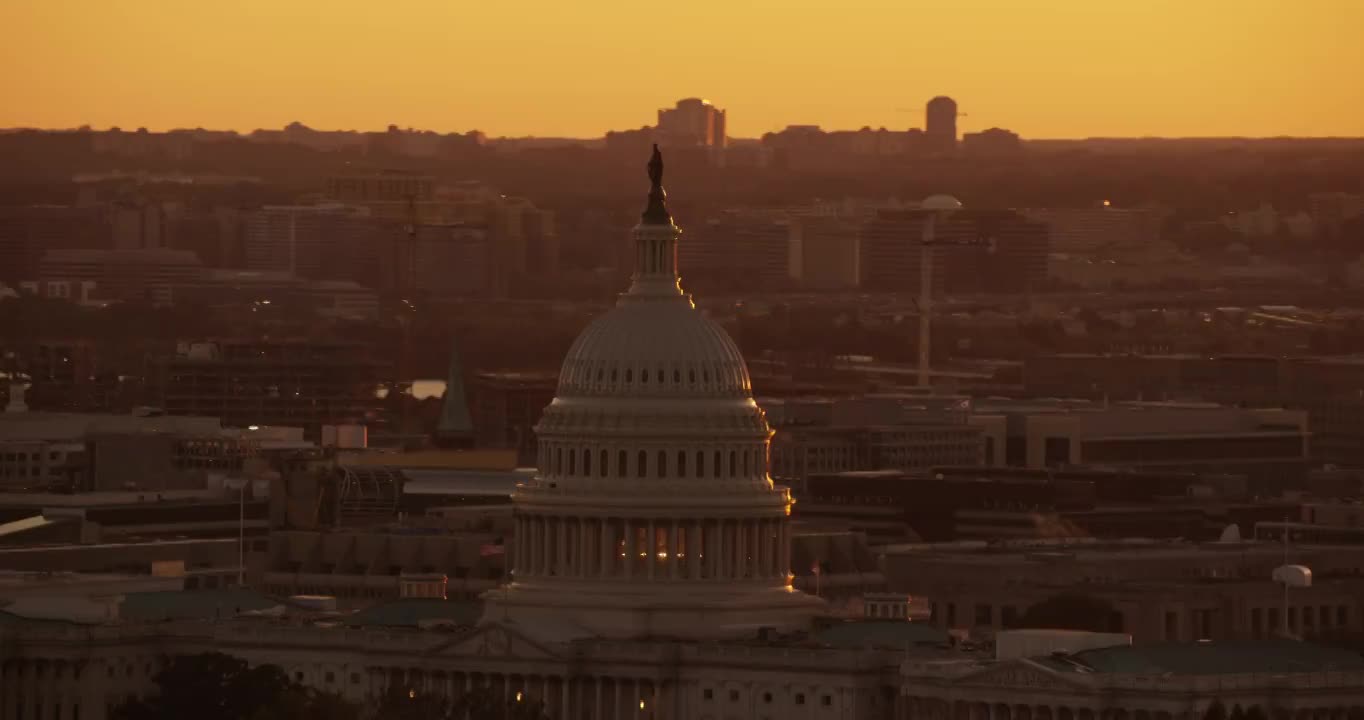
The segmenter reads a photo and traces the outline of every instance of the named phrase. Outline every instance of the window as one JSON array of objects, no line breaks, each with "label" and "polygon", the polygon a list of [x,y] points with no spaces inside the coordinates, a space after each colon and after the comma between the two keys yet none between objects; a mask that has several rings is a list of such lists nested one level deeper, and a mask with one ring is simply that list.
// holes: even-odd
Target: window
[{"label": "window", "polygon": [[832,696],[826,694],[821,697],[821,704],[827,707],[832,705]]},{"label": "window", "polygon": [[583,462],[583,475],[586,477],[591,475],[591,451],[587,449],[584,449],[582,454]]},{"label": "window", "polygon": [[608,451],[604,449],[600,451],[599,464],[599,473],[601,477],[605,477],[608,473]]},{"label": "window", "polygon": [[641,369],[641,383],[647,384],[649,380],[649,373],[647,369]]},{"label": "window", "polygon": [[303,674],[301,671],[297,671],[294,673],[295,681],[302,682],[303,678]]},{"label": "window", "polygon": [[361,680],[361,677],[359,673],[350,673],[350,680],[351,684],[359,684]]},{"label": "window", "polygon": [[685,477],[687,472],[686,459],[686,451],[679,451],[677,454],[677,477]]},{"label": "window", "polygon": [[731,477],[737,475],[737,453],[731,449],[729,456],[729,473]]},{"label": "window", "polygon": [[752,476],[751,465],[752,451],[745,451],[743,455],[744,459],[744,472],[745,476]]},{"label": "window", "polygon": [[703,691],[703,699],[708,701],[713,699],[713,690],[709,688],[705,688]]},{"label": "window", "polygon": [[680,371],[675,369],[673,376],[673,382],[676,384],[680,384],[681,380],[681,376]]},{"label": "window", "polygon": [[554,468],[554,472],[556,475],[562,473],[563,465],[563,457],[562,448],[556,448],[555,451]]},{"label": "window", "polygon": [[667,461],[665,451],[660,450],[657,454],[657,459],[656,476],[661,478],[667,475],[666,463]]},{"label": "window", "polygon": [[795,696],[795,704],[800,705],[805,705],[805,695],[802,693],[797,693]]},{"label": "window", "polygon": [[662,384],[665,378],[663,368],[658,368],[656,375],[656,379],[658,383]]},{"label": "window", "polygon": [[771,704],[773,695],[769,692],[765,692],[763,695],[763,702]]},{"label": "window", "polygon": [[704,451],[697,451],[696,456],[696,466],[695,471],[697,479],[698,478],[704,477]]},{"label": "window", "polygon": [[986,604],[979,604],[975,606],[975,626],[988,627],[992,626],[993,620],[993,606]]},{"label": "window", "polygon": [[325,673],[325,682],[329,683],[333,683],[335,681],[335,677],[334,672],[329,671]]},{"label": "window", "polygon": [[571,476],[575,475],[576,471],[576,451],[573,449],[569,449],[568,454],[568,475]]},{"label": "window", "polygon": [[729,698],[731,702],[739,702],[739,694],[738,690],[729,690]]},{"label": "window", "polygon": [[625,382],[628,383],[632,382],[632,370],[627,369],[625,373]]},{"label": "window", "polygon": [[713,477],[718,478],[720,477],[721,467],[721,453],[715,450],[713,460],[712,473]]},{"label": "window", "polygon": [[623,477],[628,473],[627,465],[628,463],[628,458],[626,450],[620,450],[618,453],[618,462],[616,470],[617,474]]},{"label": "window", "polygon": [[638,478],[643,478],[647,477],[647,451],[639,450],[637,457],[637,463],[636,474]]}]

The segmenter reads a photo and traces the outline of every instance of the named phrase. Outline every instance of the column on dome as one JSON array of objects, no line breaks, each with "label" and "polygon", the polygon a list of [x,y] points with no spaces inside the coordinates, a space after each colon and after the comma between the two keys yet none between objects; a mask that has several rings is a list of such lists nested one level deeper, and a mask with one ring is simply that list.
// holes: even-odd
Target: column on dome
[{"label": "column on dome", "polygon": [[720,519],[715,522],[713,530],[715,541],[715,547],[712,579],[728,579],[728,561],[731,551],[728,533],[728,520]]},{"label": "column on dome", "polygon": [[657,566],[659,566],[659,526],[650,518],[644,537],[644,567],[648,574],[649,580],[653,580],[653,575]]},{"label": "column on dome", "polygon": [[578,521],[579,553],[579,566],[578,575],[585,578],[592,576],[596,557],[593,551],[593,536],[590,519],[580,517]]},{"label": "column on dome", "polygon": [[605,577],[613,574],[614,564],[614,544],[611,540],[612,520],[608,518],[602,518],[598,520],[599,528],[600,545],[599,549],[600,561],[598,576]]},{"label": "column on dome", "polygon": [[790,575],[791,565],[790,555],[791,545],[790,524],[784,518],[779,521],[780,534],[779,541],[779,574],[785,579]]},{"label": "column on dome", "polygon": [[681,553],[681,544],[679,534],[679,521],[673,520],[670,525],[669,536],[668,564],[669,570],[669,577],[674,580],[679,578],[680,573]]},{"label": "column on dome", "polygon": [[763,578],[770,577],[772,573],[771,568],[771,560],[770,519],[762,518],[755,522],[758,532],[758,550],[756,554],[756,575]]},{"label": "column on dome", "polygon": [[703,536],[704,525],[702,521],[692,521],[688,526],[687,552],[688,564],[688,575],[691,580],[699,580],[701,576],[701,566],[707,550]]},{"label": "column on dome", "polygon": [[567,520],[562,517],[554,517],[555,530],[554,534],[555,556],[554,574],[561,577],[567,574]]},{"label": "column on dome", "polygon": [[625,517],[622,521],[622,528],[624,536],[624,551],[623,566],[624,576],[628,579],[633,577],[634,573],[634,567],[638,554],[636,548],[636,535],[634,523],[631,519]]}]

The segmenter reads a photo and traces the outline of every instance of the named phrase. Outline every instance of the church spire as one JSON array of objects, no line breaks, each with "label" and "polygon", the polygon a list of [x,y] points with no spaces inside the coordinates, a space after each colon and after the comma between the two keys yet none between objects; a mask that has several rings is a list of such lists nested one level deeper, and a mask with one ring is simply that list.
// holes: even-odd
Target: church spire
[{"label": "church spire", "polygon": [[642,214],[641,219],[642,224],[653,225],[672,225],[672,219],[665,205],[666,193],[662,186],[663,170],[663,159],[658,145],[654,143],[652,155],[647,167],[651,185],[646,208]]}]

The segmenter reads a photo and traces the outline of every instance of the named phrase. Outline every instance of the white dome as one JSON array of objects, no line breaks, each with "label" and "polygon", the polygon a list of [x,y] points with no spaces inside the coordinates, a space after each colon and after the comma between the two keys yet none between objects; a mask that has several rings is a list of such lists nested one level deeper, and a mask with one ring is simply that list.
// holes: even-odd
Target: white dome
[{"label": "white dome", "polygon": [[963,206],[959,200],[952,196],[944,194],[936,194],[926,198],[921,204],[921,208],[929,210],[952,210],[961,209]]},{"label": "white dome", "polygon": [[562,364],[557,394],[559,398],[601,396],[634,397],[747,397],[751,383],[742,355],[726,331],[682,298],[662,301],[624,302],[592,322],[578,337]]},{"label": "white dome", "polygon": [[612,309],[589,324],[572,345],[562,365],[557,393],[536,424],[538,471],[512,493],[516,523],[512,581],[489,595],[488,617],[515,617],[578,626],[605,637],[653,636],[716,637],[747,633],[757,624],[794,629],[804,627],[823,605],[790,586],[790,490],[774,485],[766,469],[771,430],[751,394],[749,374],[738,348],[725,330],[697,310],[682,288],[676,270],[676,245],[681,234],[663,205],[661,156],[656,152],[650,165],[651,199],[635,233],[635,270],[631,286]]}]

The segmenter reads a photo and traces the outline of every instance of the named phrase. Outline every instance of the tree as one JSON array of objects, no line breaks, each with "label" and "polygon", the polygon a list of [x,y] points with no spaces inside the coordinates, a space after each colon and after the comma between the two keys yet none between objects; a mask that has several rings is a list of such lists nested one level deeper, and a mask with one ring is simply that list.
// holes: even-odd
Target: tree
[{"label": "tree", "polygon": [[291,681],[278,666],[266,665],[251,667],[243,660],[220,653],[207,653],[191,656],[176,656],[156,676],[157,693],[145,699],[133,699],[115,709],[114,720],[177,720],[184,718],[204,720],[351,720],[359,715],[338,697],[305,688]]},{"label": "tree", "polygon": [[1223,704],[1218,700],[1214,700],[1212,704],[1207,708],[1202,720],[1227,720],[1227,712]]},{"label": "tree", "polygon": [[1029,607],[1019,618],[1016,627],[1078,630],[1094,632],[1120,632],[1122,623],[1120,615],[1111,604],[1102,599],[1079,593],[1062,593],[1043,600]]}]

